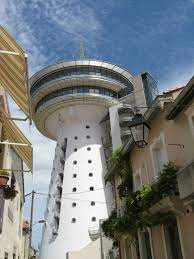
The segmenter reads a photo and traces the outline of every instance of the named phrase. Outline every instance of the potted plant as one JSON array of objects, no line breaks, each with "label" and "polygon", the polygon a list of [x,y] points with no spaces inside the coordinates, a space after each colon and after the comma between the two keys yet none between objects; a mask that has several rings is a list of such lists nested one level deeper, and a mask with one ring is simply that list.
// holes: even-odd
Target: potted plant
[{"label": "potted plant", "polygon": [[5,187],[6,186],[9,179],[9,173],[7,171],[1,170],[0,171],[0,187]]},{"label": "potted plant", "polygon": [[3,192],[4,198],[5,199],[9,199],[13,200],[16,196],[18,192],[19,191],[15,190],[15,186],[9,187],[11,186],[6,186],[4,189],[4,194]]}]

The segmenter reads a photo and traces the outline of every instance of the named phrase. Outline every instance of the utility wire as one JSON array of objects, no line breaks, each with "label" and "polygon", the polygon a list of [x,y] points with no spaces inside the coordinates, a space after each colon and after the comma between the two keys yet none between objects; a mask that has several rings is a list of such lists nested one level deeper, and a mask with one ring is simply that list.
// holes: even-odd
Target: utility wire
[{"label": "utility wire", "polygon": [[[97,203],[108,204],[110,204],[111,205],[115,203],[111,201],[112,202],[106,202],[95,200],[84,200],[86,199],[82,200],[83,199],[69,198],[61,197],[61,199],[68,200],[72,200],[84,202],[89,202],[93,201]],[[37,196],[38,195],[48,196],[48,194],[44,193],[42,193],[36,192]],[[55,198],[55,196],[53,195],[51,196]]]}]

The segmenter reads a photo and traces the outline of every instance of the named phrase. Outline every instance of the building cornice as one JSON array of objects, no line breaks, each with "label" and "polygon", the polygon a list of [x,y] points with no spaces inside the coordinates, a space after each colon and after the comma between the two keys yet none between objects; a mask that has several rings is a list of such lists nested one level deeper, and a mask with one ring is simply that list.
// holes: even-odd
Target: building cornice
[{"label": "building cornice", "polygon": [[194,95],[194,75],[191,79],[178,96],[173,103],[169,108],[166,115],[166,119],[168,120],[172,120],[176,118],[179,114],[181,112],[187,107],[188,107],[191,100],[193,99]]},{"label": "building cornice", "polygon": [[32,85],[38,80],[39,80],[48,74],[52,73],[55,71],[70,67],[83,66],[93,66],[105,68],[109,70],[111,70],[120,74],[126,78],[130,81],[130,78],[133,76],[129,72],[122,68],[114,64],[109,63],[104,61],[88,59],[89,60],[82,60],[68,61],[62,62],[52,65],[49,66],[35,73],[29,80],[29,84]]}]

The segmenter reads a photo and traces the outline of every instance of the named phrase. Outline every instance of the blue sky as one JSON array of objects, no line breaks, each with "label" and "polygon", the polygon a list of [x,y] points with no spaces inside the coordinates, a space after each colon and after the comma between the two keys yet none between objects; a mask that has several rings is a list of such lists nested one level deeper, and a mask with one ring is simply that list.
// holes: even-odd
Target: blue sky
[{"label": "blue sky", "polygon": [[[80,40],[80,35],[82,35],[86,57],[104,60],[117,64],[127,69],[134,74],[138,74],[146,70],[150,72],[158,82],[160,92],[175,86],[179,86],[186,83],[194,73],[194,0],[142,0],[140,1],[130,0],[45,0],[1,0],[0,7],[0,22],[14,37],[22,46],[28,54],[29,58],[29,69],[30,75],[47,65],[64,60],[75,59],[78,55]],[[20,123],[21,127],[33,144],[35,152],[34,157],[35,166],[34,179],[34,186],[37,191],[47,192],[55,144],[40,135],[33,125],[29,131],[28,126]],[[37,197],[36,202],[35,221],[43,217],[45,197]],[[33,232],[34,240],[36,247],[40,239],[40,226],[36,225]],[[30,191],[32,182],[31,175],[26,178],[26,192]],[[13,103],[11,103],[12,111],[16,114],[20,113]],[[28,217],[29,201],[27,197],[25,213]]]}]

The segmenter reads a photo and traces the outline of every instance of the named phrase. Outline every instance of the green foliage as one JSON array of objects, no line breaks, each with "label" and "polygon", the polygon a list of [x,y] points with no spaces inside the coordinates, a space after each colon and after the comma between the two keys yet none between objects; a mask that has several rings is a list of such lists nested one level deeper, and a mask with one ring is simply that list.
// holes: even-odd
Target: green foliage
[{"label": "green foliage", "polygon": [[123,148],[122,146],[118,148],[113,152],[112,153],[109,157],[108,160],[109,163],[115,163],[120,162],[122,155],[121,157],[121,153]]},{"label": "green foliage", "polygon": [[102,227],[104,232],[107,237],[114,239],[118,235],[129,235],[134,241],[137,234],[138,229],[145,229],[158,225],[168,223],[173,220],[174,216],[173,212],[163,213],[157,213],[152,216],[149,210],[151,206],[152,206],[163,198],[172,195],[177,194],[177,188],[176,173],[178,170],[173,162],[169,162],[163,166],[164,168],[159,177],[157,182],[149,186],[143,186],[141,190],[137,190],[136,192],[131,192],[131,189],[127,191],[127,178],[130,174],[126,175],[125,181],[119,186],[121,192],[121,185],[124,190],[122,190],[122,194],[121,196],[125,198],[126,205],[123,217],[117,217],[117,214],[115,210],[113,211],[108,220],[103,223]]},{"label": "green foliage", "polygon": [[132,191],[133,185],[132,170],[130,161],[128,155],[124,156],[123,154],[122,156],[122,151],[123,147],[120,147],[112,153],[108,160],[108,177],[106,178],[106,182],[114,180],[113,179],[115,175],[120,176],[122,182],[118,188],[120,197],[124,197],[131,189]]}]

